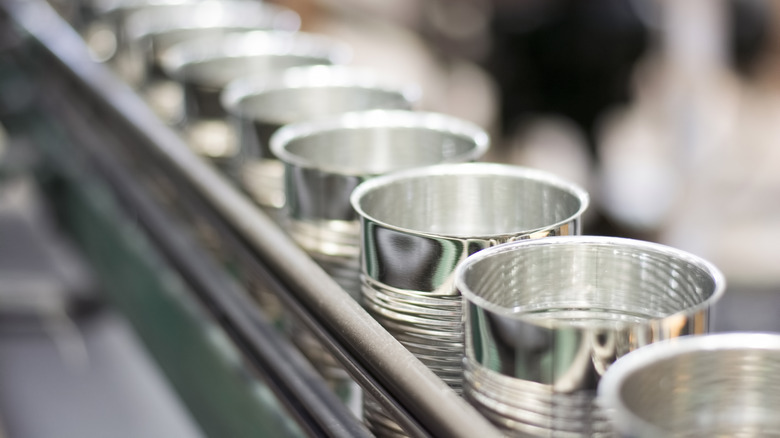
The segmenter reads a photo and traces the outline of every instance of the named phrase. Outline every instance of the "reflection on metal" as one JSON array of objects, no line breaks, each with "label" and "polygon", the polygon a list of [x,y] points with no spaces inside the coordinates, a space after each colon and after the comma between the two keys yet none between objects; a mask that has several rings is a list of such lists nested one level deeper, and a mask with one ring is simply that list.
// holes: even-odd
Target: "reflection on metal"
[{"label": "reflection on metal", "polygon": [[104,62],[114,57],[118,49],[118,43],[115,32],[106,24],[95,23],[86,29],[84,37],[92,59],[96,62]]},{"label": "reflection on metal", "polygon": [[[281,170],[274,171],[273,167],[282,167],[270,145],[272,135],[283,125],[331,116],[351,111],[361,111],[375,109],[411,109],[420,94],[417,85],[396,83],[382,77],[379,72],[359,67],[339,65],[317,65],[287,69],[275,75],[260,74],[239,78],[227,85],[221,97],[222,105],[232,117],[240,134],[240,153],[235,159],[235,166],[242,166],[257,161],[271,174],[280,174]],[[284,205],[284,191],[282,181],[268,178],[263,186],[253,186],[253,192],[262,193],[260,199],[261,205],[278,207],[275,200],[280,199]]]},{"label": "reflection on metal", "polygon": [[[350,202],[350,194],[361,182],[383,173],[441,163],[470,161],[481,157],[488,147],[488,136],[483,130],[468,122],[441,114],[394,110],[372,110],[350,113],[285,126],[271,138],[272,152],[285,164],[285,180],[287,224],[291,236],[356,300],[360,299],[360,263],[359,259],[360,225]],[[327,90],[329,94],[352,98],[359,102],[368,99],[379,90],[382,97],[388,94],[377,88],[338,89],[334,87]],[[289,90],[296,95],[307,88]],[[395,92],[392,101],[397,101],[402,95]],[[354,78],[343,77],[338,79],[353,82]],[[322,68],[311,68],[313,74]],[[319,103],[319,96],[315,93],[314,97]],[[369,407],[377,404],[369,401]],[[300,95],[305,102],[308,97]]]},{"label": "reflection on metal", "polygon": [[653,438],[686,436],[709,437],[776,436],[780,435],[780,420],[776,414],[780,399],[780,337],[775,333],[743,333],[735,332],[682,338],[678,340],[657,343],[628,354],[607,371],[598,388],[599,399],[612,414],[617,435],[622,437]]},{"label": "reflection on metal", "polygon": [[227,115],[220,102],[220,94],[225,86],[233,80],[252,74],[272,75],[290,67],[345,62],[350,54],[344,45],[320,35],[276,31],[254,31],[249,32],[238,32],[194,38],[174,45],[164,52],[160,61],[163,70],[167,75],[183,85],[185,93],[185,104],[188,119],[209,118],[223,118]]},{"label": "reflection on metal", "polygon": [[[356,303],[266,216],[256,206],[210,166],[195,155],[179,136],[168,128],[133,91],[103,66],[91,61],[80,37],[54,14],[45,2],[13,0],[2,4],[24,31],[29,32],[44,48],[36,52],[45,57],[47,69],[57,69],[57,75],[85,101],[80,110],[120,124],[133,139],[138,151],[168,171],[167,176],[186,183],[183,192],[194,194],[220,226],[221,241],[233,245],[229,247],[252,257],[252,263],[263,265],[285,289],[284,298],[297,314],[353,376],[359,384],[388,410],[408,434],[415,436],[491,437],[500,435],[496,429],[394,339]],[[241,318],[222,320],[234,325],[236,335],[250,341],[260,341],[254,336],[256,312],[239,294],[228,298],[214,294],[215,309]],[[245,352],[259,358],[264,357],[268,352],[249,341]],[[212,280],[195,270],[188,271],[209,284]],[[160,234],[161,240],[175,247],[177,240]],[[95,148],[93,152],[112,153],[110,149]],[[126,187],[132,194],[133,184],[129,183]],[[322,426],[339,427],[338,422]],[[156,217],[153,210],[146,210],[152,217]]]},{"label": "reflection on metal", "polygon": [[[431,166],[387,174],[368,180],[353,191],[352,204],[360,216],[362,232],[361,255],[363,304],[386,329],[457,392],[462,391],[463,373],[462,365],[464,345],[462,299],[452,284],[455,268],[471,254],[502,242],[527,239],[532,235],[553,235],[563,232],[579,233],[582,214],[588,206],[589,196],[580,188],[549,173],[515,166],[487,163],[463,163]],[[384,431],[388,421],[371,421],[374,428]],[[372,420],[381,418],[378,414],[371,413]],[[392,428],[381,434],[395,434]]]},{"label": "reflection on metal", "polygon": [[602,374],[620,357],[647,344],[684,335],[700,334],[707,325],[710,307],[723,295],[725,284],[721,273],[709,263],[689,254],[657,244],[626,239],[588,236],[568,236],[509,243],[484,250],[467,259],[456,271],[456,287],[466,299],[466,355],[465,394],[487,416],[507,430],[535,434],[604,434],[609,432],[606,414],[594,404],[596,388]]},{"label": "reflection on metal", "polygon": [[441,114],[396,110],[370,110],[350,113],[287,125],[279,130],[271,139],[272,152],[285,164],[285,190],[287,194],[286,214],[290,235],[317,260],[326,261],[334,270],[327,269],[343,285],[357,300],[359,296],[359,255],[360,228],[357,216],[350,202],[352,191],[361,183],[375,176],[395,171],[435,164],[472,161],[481,157],[488,148],[488,136],[483,130],[468,122]]},{"label": "reflection on metal", "polygon": [[184,133],[187,142],[192,148],[194,152],[202,156],[214,159],[218,159],[235,155],[238,147],[236,135],[230,125],[221,120],[199,120],[190,124],[185,128]]},{"label": "reflection on metal", "polygon": [[161,75],[160,60],[167,49],[176,44],[194,38],[216,36],[238,31],[273,30],[293,32],[300,28],[300,17],[292,10],[271,3],[242,0],[205,0],[192,3],[158,4],[151,3],[127,13],[123,21],[126,38],[122,55],[127,57],[132,74],[127,77],[132,84],[145,84]]}]

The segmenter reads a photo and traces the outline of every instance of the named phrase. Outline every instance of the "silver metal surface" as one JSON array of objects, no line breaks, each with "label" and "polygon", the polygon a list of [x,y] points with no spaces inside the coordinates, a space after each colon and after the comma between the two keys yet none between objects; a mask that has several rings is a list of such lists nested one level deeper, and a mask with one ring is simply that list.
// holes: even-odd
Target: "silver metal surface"
[{"label": "silver metal surface", "polygon": [[205,0],[84,0],[96,14],[109,14],[118,11],[128,11],[135,10],[139,8],[149,7],[153,7],[186,3],[192,3]]},{"label": "silver metal surface", "polygon": [[102,65],[93,62],[86,51],[78,48],[83,44],[79,35],[58,22],[59,18],[42,0],[11,0],[3,3],[16,22],[49,50],[65,70],[91,91],[96,99],[116,117],[120,116],[144,139],[156,156],[176,169],[248,243],[259,257],[284,281],[295,300],[317,309],[316,314],[310,315],[311,326],[327,333],[321,337],[363,387],[381,401],[384,409],[392,409],[394,417],[416,436],[496,437],[501,435],[490,423],[446,385],[399,343],[356,303],[301,249],[272,221],[211,166],[193,153],[181,137],[162,122],[129,86],[120,80]]},{"label": "silver metal surface", "polygon": [[141,8],[128,14],[123,26],[126,31],[126,47],[122,48],[128,58],[127,67],[132,69],[131,74],[126,77],[133,83],[143,84],[159,73],[159,58],[166,49],[178,43],[194,38],[220,35],[237,31],[266,30],[297,31],[300,27],[300,16],[291,9],[268,3],[252,0],[202,0],[197,2],[174,3],[152,7]]},{"label": "silver metal surface", "polygon": [[[232,116],[240,137],[240,147],[234,163],[239,172],[250,172],[249,178],[242,178],[246,189],[255,194],[261,205],[278,208],[284,204],[283,179],[270,177],[284,173],[279,170],[282,166],[270,148],[270,138],[277,129],[287,124],[331,116],[347,112],[375,109],[411,109],[419,99],[420,89],[416,84],[394,81],[384,77],[378,71],[353,66],[333,65],[317,65],[305,67],[290,68],[277,75],[254,75],[237,79],[226,86],[221,98],[222,104]],[[264,179],[255,178],[256,174],[270,175]]]},{"label": "silver metal surface", "polygon": [[[489,138],[485,131],[469,122],[442,114],[395,110],[374,110],[361,112],[347,113],[333,117],[286,125],[271,138],[272,151],[285,165],[285,180],[287,225],[290,235],[356,300],[360,300],[360,263],[359,256],[360,228],[357,216],[350,203],[350,196],[354,188],[365,180],[387,172],[441,163],[471,161],[480,158],[489,147]],[[369,421],[373,417],[368,409]]]},{"label": "silver metal surface", "polygon": [[185,96],[186,114],[189,119],[225,118],[226,113],[221,104],[219,97],[224,87],[231,81],[240,77],[252,75],[271,75],[291,67],[307,65],[343,63],[351,57],[351,50],[345,45],[324,36],[298,32],[265,31],[231,33],[188,40],[174,45],[162,54],[161,63],[164,73],[183,85]]},{"label": "silver metal surface", "polygon": [[[146,9],[164,8],[178,5],[195,4],[204,0],[86,0],[83,8],[87,10],[90,19],[82,31],[86,43],[90,50],[92,58],[97,61],[104,62],[110,61],[115,64],[117,56],[125,46],[127,37],[126,18],[135,11]],[[120,59],[118,67],[123,63]]]},{"label": "silver metal surface", "polygon": [[394,171],[440,163],[473,161],[481,157],[489,147],[489,139],[484,130],[466,121],[441,114],[395,110],[373,110],[362,112],[347,113],[333,117],[286,125],[271,138],[272,151],[285,165],[284,187],[287,201],[285,211],[289,218],[288,224],[290,235],[332,274],[353,296],[359,299],[359,254],[360,228],[357,215],[350,203],[350,196],[355,187],[372,177]]},{"label": "silver metal surface", "polygon": [[[350,234],[345,240],[346,245],[337,245],[341,238],[329,238],[319,242],[321,236],[309,235],[302,239],[303,245],[318,252],[342,255],[357,255],[359,236],[358,217],[350,203],[350,194],[359,184],[375,176],[395,171],[436,164],[472,161],[479,159],[489,148],[489,138],[485,131],[469,122],[442,114],[407,111],[374,110],[362,112],[348,113],[331,118],[293,124],[281,128],[271,139],[273,153],[285,164],[285,186],[287,201],[286,211],[294,222],[308,224],[337,233],[340,228]],[[355,225],[342,228],[344,221]]]},{"label": "silver metal surface", "polygon": [[504,242],[549,236],[579,234],[581,227],[581,217],[589,203],[589,195],[581,188],[547,172],[515,166],[490,163],[467,163],[431,166],[381,176],[361,184],[351,195],[352,205],[360,216],[363,229],[363,259],[366,284],[379,283],[392,290],[412,291],[422,297],[457,297],[451,286],[452,274],[456,265],[467,256],[479,250]]},{"label": "silver metal surface", "polygon": [[439,377],[459,393],[462,387],[462,365],[464,342],[461,298],[452,283],[455,267],[471,254],[502,242],[579,233],[581,216],[589,204],[589,197],[582,189],[546,172],[514,166],[488,163],[467,163],[438,165],[391,173],[368,180],[356,188],[351,197],[351,202],[361,221],[362,304],[381,324]]},{"label": "silver metal surface", "polygon": [[599,401],[609,413],[619,436],[641,438],[680,437],[780,437],[780,417],[776,414],[780,401],[780,335],[765,333],[745,333],[735,332],[688,337],[662,342],[638,349],[617,361],[603,377],[598,389]]},{"label": "silver metal surface", "polygon": [[725,282],[722,275],[713,265],[695,256],[663,245],[628,239],[594,236],[567,236],[504,244],[474,254],[456,269],[455,287],[464,297],[466,343],[465,394],[472,403],[499,425],[522,435],[532,430],[546,430],[553,433],[596,434],[610,431],[605,416],[593,402],[599,379],[613,362],[630,351],[657,341],[708,331],[709,310],[724,292]]}]

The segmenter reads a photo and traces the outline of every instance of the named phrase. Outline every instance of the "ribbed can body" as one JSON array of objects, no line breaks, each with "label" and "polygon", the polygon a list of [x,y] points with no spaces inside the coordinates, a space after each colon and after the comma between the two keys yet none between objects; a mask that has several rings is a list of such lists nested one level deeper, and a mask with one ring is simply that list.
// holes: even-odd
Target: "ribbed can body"
[{"label": "ribbed can body", "polygon": [[655,342],[708,332],[709,310],[721,295],[723,285],[719,272],[708,263],[689,254],[661,245],[628,239],[591,236],[569,236],[500,245],[475,255],[458,268],[456,284],[465,299],[465,394],[468,400],[498,425],[519,436],[535,436],[541,431],[557,434],[596,436],[610,434],[606,413],[595,403],[596,390],[601,377],[614,362],[630,352]]}]

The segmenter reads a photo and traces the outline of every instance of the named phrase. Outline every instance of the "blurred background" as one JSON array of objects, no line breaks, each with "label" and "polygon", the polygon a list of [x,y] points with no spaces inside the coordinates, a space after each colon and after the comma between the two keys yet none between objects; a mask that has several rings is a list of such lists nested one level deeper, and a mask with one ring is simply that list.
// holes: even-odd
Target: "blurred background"
[{"label": "blurred background", "polygon": [[[387,73],[421,84],[423,109],[454,115],[477,123],[491,133],[493,146],[486,159],[547,169],[586,187],[594,203],[584,222],[584,233],[630,237],[660,242],[712,260],[727,276],[729,290],[715,312],[714,330],[780,330],[780,144],[780,2],[769,0],[396,0],[278,0],[301,15],[301,29],[334,36],[354,47],[353,64],[376,67]],[[4,129],[0,134],[0,153],[4,177],[0,186],[0,437],[73,437],[201,436],[198,426],[180,404],[122,316],[101,299],[101,285],[75,245],[51,223],[49,209],[21,169],[35,158],[23,141]],[[28,92],[0,53],[0,124],[13,123],[13,109]],[[78,1],[51,0],[51,4],[68,20],[78,25]]]}]

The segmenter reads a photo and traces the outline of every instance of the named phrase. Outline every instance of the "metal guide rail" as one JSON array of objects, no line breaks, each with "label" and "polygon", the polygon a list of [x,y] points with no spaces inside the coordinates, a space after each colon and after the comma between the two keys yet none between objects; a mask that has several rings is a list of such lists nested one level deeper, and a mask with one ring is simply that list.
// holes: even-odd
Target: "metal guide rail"
[{"label": "metal guide rail", "polygon": [[[174,265],[228,335],[256,374],[264,378],[306,433],[313,436],[367,436],[368,432],[292,349],[289,341],[277,334],[248,291],[260,288],[272,291],[286,311],[303,323],[342,365],[365,392],[378,400],[410,436],[483,437],[500,436],[495,428],[392,337],[270,219],[208,163],[196,156],[178,134],[164,124],[132,89],[105,66],[92,61],[80,36],[44,1],[8,0],[0,3],[3,26],[13,26],[21,43],[14,49],[34,65],[35,77],[44,106],[64,122],[100,175]],[[198,233],[200,240],[177,225],[183,222]],[[232,266],[236,277],[227,278],[225,265]]]}]

